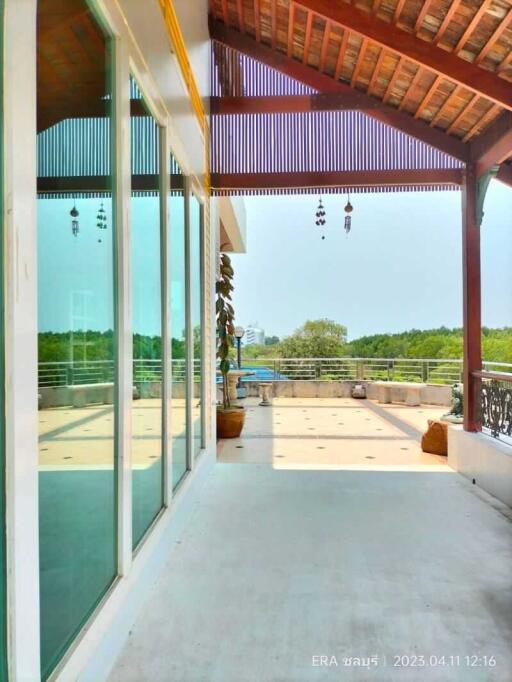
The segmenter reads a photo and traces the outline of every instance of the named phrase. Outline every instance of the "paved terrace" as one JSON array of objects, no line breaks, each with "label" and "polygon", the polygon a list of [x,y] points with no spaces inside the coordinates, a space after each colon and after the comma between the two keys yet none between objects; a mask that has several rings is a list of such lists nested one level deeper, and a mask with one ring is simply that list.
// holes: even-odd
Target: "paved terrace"
[{"label": "paved terrace", "polygon": [[[451,470],[443,458],[422,455],[417,440],[429,416],[437,416],[443,409],[425,407],[381,406],[367,400],[276,400],[272,408],[259,408],[254,400],[248,402],[247,428],[242,439],[220,444],[219,461],[197,496],[193,511],[178,538],[110,678],[110,682],[308,682],[338,680],[361,682],[509,682],[512,678],[512,529],[508,509]],[[367,668],[344,665],[344,658],[378,656],[378,666]],[[327,656],[331,667],[319,666],[320,656]]]}]

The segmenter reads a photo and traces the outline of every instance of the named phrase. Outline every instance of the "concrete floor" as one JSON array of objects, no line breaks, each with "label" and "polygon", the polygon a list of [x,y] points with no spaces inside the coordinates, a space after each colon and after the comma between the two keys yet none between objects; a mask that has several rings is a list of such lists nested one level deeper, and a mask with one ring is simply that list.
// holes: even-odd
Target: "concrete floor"
[{"label": "concrete floor", "polygon": [[[177,541],[110,678],[110,682],[314,682],[318,680],[445,682],[510,682],[512,678],[512,528],[506,509],[448,468],[406,468],[402,462],[396,469],[324,470],[276,468],[267,457],[259,463],[218,463],[203,489],[194,512]],[[348,658],[365,659],[376,655],[377,665],[362,669]]]}]

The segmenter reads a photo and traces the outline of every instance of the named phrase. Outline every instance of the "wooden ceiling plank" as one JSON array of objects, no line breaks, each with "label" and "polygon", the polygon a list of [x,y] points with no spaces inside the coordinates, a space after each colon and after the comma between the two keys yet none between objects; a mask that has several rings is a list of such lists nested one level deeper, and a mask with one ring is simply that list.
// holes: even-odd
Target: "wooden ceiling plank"
[{"label": "wooden ceiling plank", "polygon": [[484,116],[480,117],[477,121],[472,127],[465,135],[462,142],[466,142],[476,135],[479,130],[485,128],[486,124],[494,118],[498,112],[500,108],[496,105],[492,105],[489,109]]},{"label": "wooden ceiling plank", "polygon": [[320,60],[319,67],[320,71],[324,71],[326,63],[329,45],[330,39],[330,35],[332,26],[332,22],[329,20],[327,20],[325,26],[324,34],[322,44]]},{"label": "wooden ceiling plank", "polygon": [[307,16],[305,36],[304,44],[303,61],[304,64],[307,64],[310,50],[312,29],[314,14],[310,11]]},{"label": "wooden ceiling plank", "polygon": [[260,43],[261,37],[261,28],[260,5],[260,0],[253,0],[254,15],[255,33],[256,40]]},{"label": "wooden ceiling plank", "polygon": [[414,118],[420,118],[423,112],[428,105],[432,97],[436,91],[440,84],[442,80],[441,76],[437,75],[428,90],[424,97],[420,103],[414,114]]},{"label": "wooden ceiling plank", "polygon": [[245,26],[244,11],[243,0],[237,0],[237,13],[240,31],[243,33],[245,32]]},{"label": "wooden ceiling plank", "polygon": [[354,87],[357,81],[364,59],[366,51],[368,44],[368,38],[363,37],[360,48],[357,60],[352,74],[350,86]]},{"label": "wooden ceiling plank", "polygon": [[293,57],[293,39],[294,35],[295,13],[295,6],[293,1],[290,1],[289,6],[288,34],[287,43],[287,49],[288,57]]},{"label": "wooden ceiling plank", "polygon": [[355,33],[397,54],[402,55],[422,66],[458,84],[463,85],[472,91],[512,111],[512,90],[509,84],[496,76],[496,75],[433,45],[353,5],[349,5],[342,2],[334,4],[329,0],[299,0],[297,4],[316,13],[325,19],[329,19]]},{"label": "wooden ceiling plank", "polygon": [[435,126],[453,103],[455,99],[460,93],[463,87],[458,84],[453,90],[447,97],[445,101],[441,106],[438,111],[432,119],[430,123],[431,126]]},{"label": "wooden ceiling plank", "polygon": [[510,51],[510,52],[502,61],[498,66],[497,71],[498,75],[499,74],[503,72],[509,67],[512,62],[512,51]]},{"label": "wooden ceiling plank", "polygon": [[470,22],[468,26],[458,41],[453,51],[456,54],[463,48],[467,41],[471,36],[480,21],[489,8],[491,3],[494,0],[484,0],[484,1],[475,14]]},{"label": "wooden ceiling plank", "polygon": [[372,6],[372,11],[373,13],[377,13],[379,9],[381,4],[382,4],[382,0],[374,0]]},{"label": "wooden ceiling plank", "polygon": [[348,44],[349,36],[349,32],[346,28],[343,33],[342,40],[340,45],[340,49],[338,54],[334,78],[337,82],[340,79],[342,72],[345,56]]},{"label": "wooden ceiling plank", "polygon": [[480,64],[487,55],[492,49],[496,43],[507,29],[512,29],[512,8],[502,20],[473,62],[476,64]]},{"label": "wooden ceiling plank", "polygon": [[462,109],[449,126],[446,131],[449,134],[453,132],[460,124],[469,111],[479,99],[475,94],[469,101],[464,105]]},{"label": "wooden ceiling plank", "polygon": [[[349,85],[335,79],[288,56],[282,52],[274,50],[262,43],[257,43],[254,39],[235,30],[226,27],[223,23],[210,18],[209,25],[211,38],[240,52],[262,63],[323,93],[336,93],[353,92]],[[383,108],[373,109],[370,115],[378,120],[418,139],[462,161],[467,161],[469,150],[461,141],[425,124],[406,113],[384,104]],[[360,96],[367,99],[369,110],[373,107],[374,99],[361,91]]]},{"label": "wooden ceiling plank", "polygon": [[419,67],[416,72],[410,83],[408,88],[399,104],[399,109],[402,110],[404,109],[406,104],[410,99],[414,95],[416,87],[419,81],[423,74],[423,70]]},{"label": "wooden ceiling plank", "polygon": [[419,32],[423,24],[423,22],[430,8],[432,0],[424,0],[419,14],[416,21],[414,29],[415,35]]},{"label": "wooden ceiling plank", "polygon": [[368,94],[371,94],[377,80],[383,60],[386,54],[384,49],[381,49],[379,56],[374,69],[370,80],[368,86],[367,90]]}]

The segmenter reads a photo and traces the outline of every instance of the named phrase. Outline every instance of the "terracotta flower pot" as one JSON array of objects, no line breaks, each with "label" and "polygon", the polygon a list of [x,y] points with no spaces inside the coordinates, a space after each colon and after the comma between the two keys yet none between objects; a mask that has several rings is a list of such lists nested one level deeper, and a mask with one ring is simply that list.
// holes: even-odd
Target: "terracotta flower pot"
[{"label": "terracotta flower pot", "polygon": [[233,407],[227,410],[221,409],[217,409],[217,437],[223,439],[240,437],[245,421],[245,409],[242,407]]}]

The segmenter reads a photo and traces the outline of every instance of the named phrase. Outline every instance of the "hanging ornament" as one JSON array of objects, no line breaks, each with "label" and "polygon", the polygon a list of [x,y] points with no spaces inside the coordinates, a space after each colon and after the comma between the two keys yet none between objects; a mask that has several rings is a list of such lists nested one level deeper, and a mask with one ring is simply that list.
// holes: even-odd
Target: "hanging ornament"
[{"label": "hanging ornament", "polygon": [[70,215],[72,218],[72,224],[71,222],[73,236],[78,236],[79,230],[79,223],[78,219],[79,213],[77,209],[76,208],[76,203],[75,203],[72,210],[70,211]]},{"label": "hanging ornament", "polygon": [[[103,201],[100,206],[100,208],[97,215],[97,228],[100,230],[106,230],[107,228],[107,221],[106,212],[103,205]],[[102,238],[98,238],[98,242],[102,242]]]},{"label": "hanging ornament", "polygon": [[344,208],[345,212],[344,228],[347,235],[348,237],[348,235],[351,230],[351,214],[353,210],[353,207],[350,202],[350,196],[351,195],[347,194],[347,203]]},{"label": "hanging ornament", "polygon": [[[324,228],[326,224],[326,212],[322,202],[322,196],[319,199],[319,204],[315,215],[316,219],[316,226]],[[322,240],[325,240],[325,235],[322,235]]]}]

